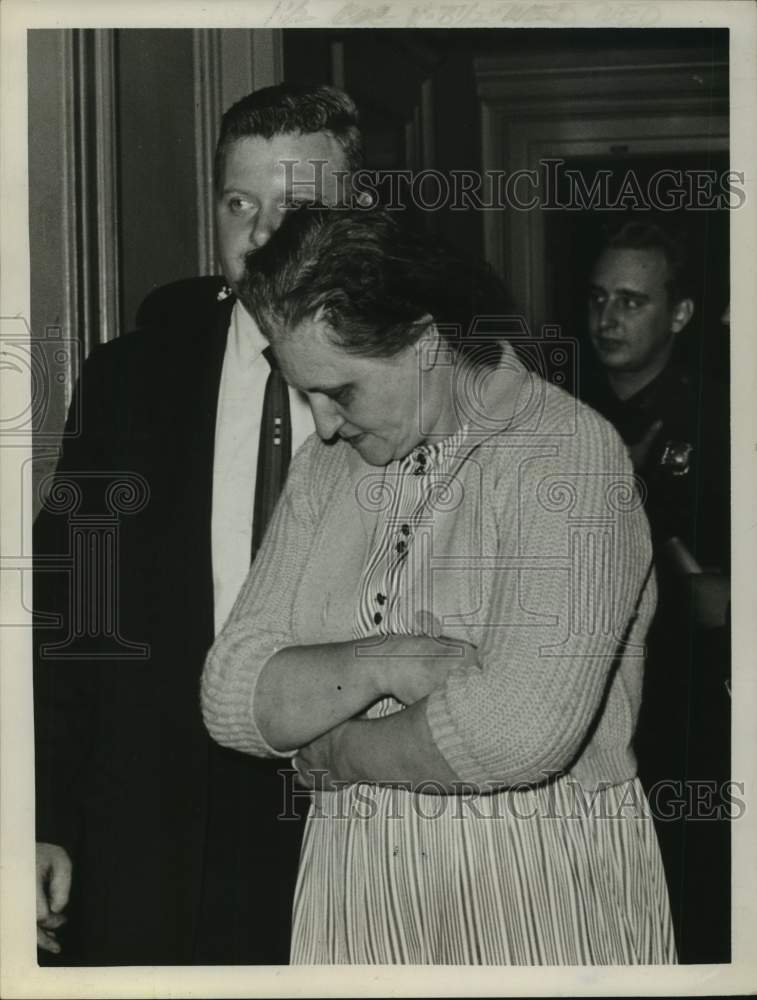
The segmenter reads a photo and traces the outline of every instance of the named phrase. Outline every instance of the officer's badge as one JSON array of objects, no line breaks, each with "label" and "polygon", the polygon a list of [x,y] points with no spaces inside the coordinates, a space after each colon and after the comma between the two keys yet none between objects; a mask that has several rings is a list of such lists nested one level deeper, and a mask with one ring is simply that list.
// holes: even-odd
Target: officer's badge
[{"label": "officer's badge", "polygon": [[660,466],[676,477],[684,476],[689,472],[691,455],[693,447],[690,443],[678,441],[668,441],[665,445],[660,461]]}]

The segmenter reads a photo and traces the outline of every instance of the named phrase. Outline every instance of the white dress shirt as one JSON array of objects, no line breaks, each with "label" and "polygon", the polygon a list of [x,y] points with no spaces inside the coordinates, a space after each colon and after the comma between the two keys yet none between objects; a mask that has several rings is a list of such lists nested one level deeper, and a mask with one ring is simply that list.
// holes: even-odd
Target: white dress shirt
[{"label": "white dress shirt", "polygon": [[[215,631],[217,635],[226,619],[249,570],[259,437],[265,387],[270,368],[262,353],[268,342],[249,314],[238,300],[233,307],[224,357],[218,399],[215,437],[211,534],[213,574]],[[292,455],[315,429],[306,397],[290,388],[289,393],[292,430]]]}]

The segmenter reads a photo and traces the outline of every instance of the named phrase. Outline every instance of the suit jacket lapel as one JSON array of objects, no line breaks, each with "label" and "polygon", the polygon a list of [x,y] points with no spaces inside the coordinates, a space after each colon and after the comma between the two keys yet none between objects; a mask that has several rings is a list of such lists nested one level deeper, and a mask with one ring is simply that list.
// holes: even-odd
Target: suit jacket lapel
[{"label": "suit jacket lapel", "polygon": [[186,515],[187,544],[192,550],[187,556],[187,570],[196,574],[199,603],[195,610],[201,617],[210,644],[214,633],[214,608],[211,533],[214,450],[218,396],[233,300],[229,299],[220,305],[210,326],[194,344],[195,352],[187,368],[186,391],[183,402],[184,406],[186,435],[181,448],[187,467],[182,502]]}]

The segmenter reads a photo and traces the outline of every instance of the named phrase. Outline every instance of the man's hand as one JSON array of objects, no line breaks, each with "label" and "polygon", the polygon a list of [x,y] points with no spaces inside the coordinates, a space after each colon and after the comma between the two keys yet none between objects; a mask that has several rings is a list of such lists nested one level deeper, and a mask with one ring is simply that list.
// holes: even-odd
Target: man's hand
[{"label": "man's hand", "polygon": [[39,948],[57,954],[61,949],[56,937],[56,930],[65,923],[66,919],[62,912],[68,903],[70,893],[72,874],[72,863],[66,850],[60,846],[39,841],[36,845],[36,895],[37,917],[37,943]]}]

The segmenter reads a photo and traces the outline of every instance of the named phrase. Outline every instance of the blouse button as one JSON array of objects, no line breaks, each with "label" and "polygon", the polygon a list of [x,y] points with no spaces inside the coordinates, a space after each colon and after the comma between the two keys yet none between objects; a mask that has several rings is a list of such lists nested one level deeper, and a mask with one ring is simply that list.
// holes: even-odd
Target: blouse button
[{"label": "blouse button", "polygon": [[404,553],[407,547],[404,541],[400,540],[396,546],[396,551],[401,554]]},{"label": "blouse button", "polygon": [[382,620],[383,616],[378,612],[376,612],[373,617],[374,623],[376,624],[380,624]]},{"label": "blouse button", "polygon": [[376,600],[378,604],[383,605],[386,601],[386,596],[380,593],[379,592],[376,596]]},{"label": "blouse button", "polygon": [[410,528],[408,524],[403,524],[400,529],[403,535],[408,536],[410,533]]}]

